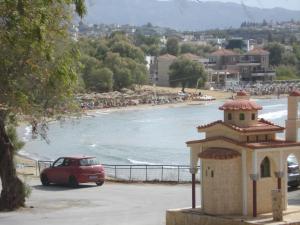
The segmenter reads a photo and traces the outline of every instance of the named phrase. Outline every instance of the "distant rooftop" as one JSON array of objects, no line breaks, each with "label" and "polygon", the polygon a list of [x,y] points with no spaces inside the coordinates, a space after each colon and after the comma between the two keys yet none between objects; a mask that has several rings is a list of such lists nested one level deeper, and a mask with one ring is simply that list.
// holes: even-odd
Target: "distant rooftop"
[{"label": "distant rooftop", "polygon": [[168,59],[173,60],[177,58],[176,56],[169,54],[166,54],[159,56],[158,59]]},{"label": "distant rooftop", "polygon": [[186,54],[182,54],[181,56],[191,60],[200,60],[200,57],[194,54],[190,53],[184,53]]},{"label": "distant rooftop", "polygon": [[246,55],[268,55],[269,53],[269,52],[263,49],[259,48],[254,48],[256,49],[251,50],[246,53]]}]

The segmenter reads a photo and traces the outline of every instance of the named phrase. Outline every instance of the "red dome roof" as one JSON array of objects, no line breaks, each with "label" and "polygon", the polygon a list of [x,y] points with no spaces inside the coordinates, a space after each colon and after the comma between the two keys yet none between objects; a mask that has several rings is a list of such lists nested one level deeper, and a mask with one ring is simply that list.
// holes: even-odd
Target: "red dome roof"
[{"label": "red dome roof", "polygon": [[288,95],[293,96],[300,96],[300,91],[296,90],[295,90],[289,93],[291,94]]},{"label": "red dome roof", "polygon": [[237,100],[233,100],[225,102],[221,107],[218,108],[221,110],[255,110],[261,110],[262,108],[262,106],[258,105],[256,102],[248,100],[242,99],[235,99]]},{"label": "red dome roof", "polygon": [[247,94],[244,90],[240,90],[242,91],[237,92],[237,96],[247,96]]}]

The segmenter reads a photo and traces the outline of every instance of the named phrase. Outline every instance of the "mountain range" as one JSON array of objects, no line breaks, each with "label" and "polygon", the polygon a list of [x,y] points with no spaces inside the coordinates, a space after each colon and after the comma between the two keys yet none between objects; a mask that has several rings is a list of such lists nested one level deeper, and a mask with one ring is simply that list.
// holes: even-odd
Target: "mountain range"
[{"label": "mountain range", "polygon": [[300,20],[300,11],[296,11],[280,8],[265,9],[256,7],[250,7],[243,4],[232,3],[212,2],[185,0],[87,0],[88,13],[84,19],[84,22],[96,24],[120,24],[143,25],[149,22],[157,26],[173,28],[179,30],[202,30],[220,28],[238,28],[243,21],[253,22],[261,22],[265,19],[267,21],[287,21],[292,19],[296,20]]}]

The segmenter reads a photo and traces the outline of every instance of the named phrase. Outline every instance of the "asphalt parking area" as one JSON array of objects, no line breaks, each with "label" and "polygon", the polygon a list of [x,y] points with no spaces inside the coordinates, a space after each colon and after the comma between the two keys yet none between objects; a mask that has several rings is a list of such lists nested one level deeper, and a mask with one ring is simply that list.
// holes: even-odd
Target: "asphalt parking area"
[{"label": "asphalt parking area", "polygon": [[0,225],[39,225],[43,224],[86,225],[146,225],[160,225],[165,224],[165,213],[166,209],[174,208],[189,207],[191,204],[191,186],[188,184],[172,185],[160,184],[128,184],[107,182],[103,186],[99,187],[93,184],[86,184],[74,189],[67,187],[52,185],[48,187],[41,186],[39,180],[35,179],[28,182],[32,187],[32,194],[27,202],[27,208],[19,210],[15,212],[4,213],[0,213]]},{"label": "asphalt parking area", "polygon": [[[168,184],[130,184],[107,182],[103,186],[99,187],[93,184],[80,185],[79,188],[73,189],[66,186],[62,186],[52,185],[48,187],[41,186],[38,179],[29,180],[29,183],[32,187],[32,194],[26,203],[28,207],[14,212],[4,213],[0,213],[0,225],[38,225],[45,224],[50,225],[54,224],[73,225],[165,225],[165,210],[186,207],[191,207],[191,184],[185,184],[174,185]],[[294,205],[300,205],[300,189],[289,189],[289,204]],[[197,202],[200,202],[200,188],[197,186]]]}]

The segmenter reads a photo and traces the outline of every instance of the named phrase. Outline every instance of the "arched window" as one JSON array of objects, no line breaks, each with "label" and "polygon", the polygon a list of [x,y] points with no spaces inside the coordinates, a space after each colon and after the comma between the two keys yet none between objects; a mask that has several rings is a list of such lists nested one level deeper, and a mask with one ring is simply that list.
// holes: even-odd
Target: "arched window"
[{"label": "arched window", "polygon": [[232,120],[232,114],[230,113],[228,113],[228,120]]},{"label": "arched window", "polygon": [[244,113],[240,113],[239,117],[241,121],[244,120],[245,120],[245,114]]},{"label": "arched window", "polygon": [[262,162],[260,166],[260,174],[262,178],[265,177],[269,177],[271,176],[270,161],[268,157],[265,157]]}]

